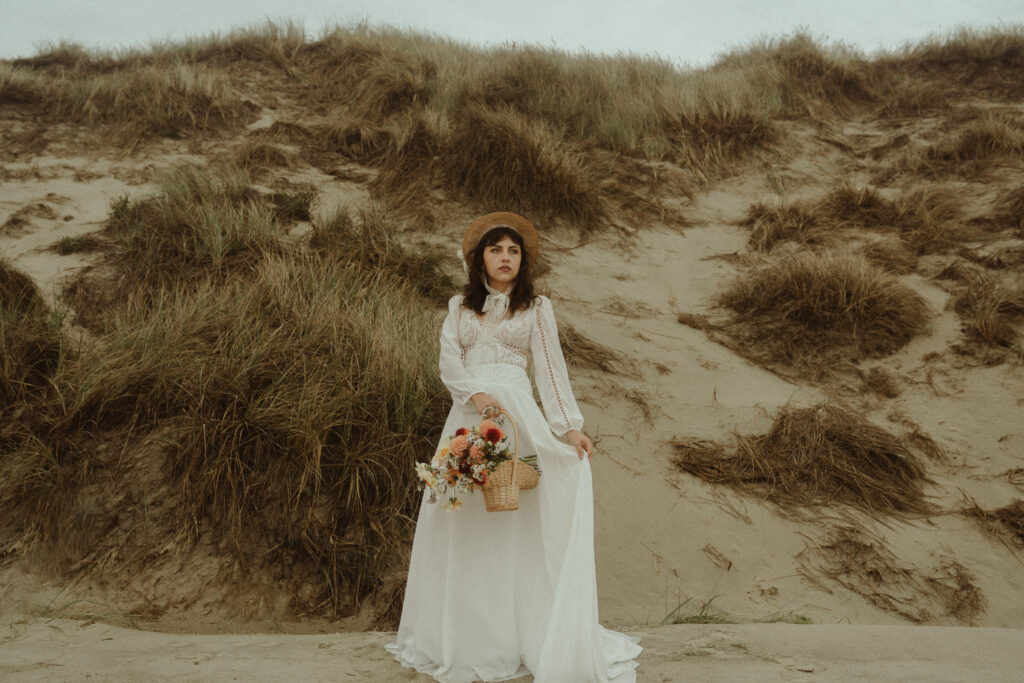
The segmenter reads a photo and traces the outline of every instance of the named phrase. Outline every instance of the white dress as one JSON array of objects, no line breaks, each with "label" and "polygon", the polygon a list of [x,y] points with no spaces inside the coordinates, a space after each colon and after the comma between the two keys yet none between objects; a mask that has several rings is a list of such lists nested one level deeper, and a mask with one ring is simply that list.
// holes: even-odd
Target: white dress
[{"label": "white dress", "polygon": [[[484,319],[461,307],[462,296],[454,296],[441,331],[440,376],[454,400],[442,436],[447,438],[459,427],[476,425],[481,419],[469,398],[482,391],[497,399],[519,427],[519,456],[537,454],[541,475],[537,489],[521,491],[518,511],[487,512],[481,491],[462,496],[464,507],[453,511],[428,502],[426,490],[420,505],[397,640],[385,646],[400,663],[447,683],[507,680],[533,674],[536,683],[634,682],[640,639],[609,630],[599,624],[593,537],[593,497],[590,461],[555,436],[582,427],[583,421],[569,383],[550,300],[540,296],[531,308],[499,319],[489,313]],[[527,370],[530,358],[544,410],[543,414],[534,399]]]}]

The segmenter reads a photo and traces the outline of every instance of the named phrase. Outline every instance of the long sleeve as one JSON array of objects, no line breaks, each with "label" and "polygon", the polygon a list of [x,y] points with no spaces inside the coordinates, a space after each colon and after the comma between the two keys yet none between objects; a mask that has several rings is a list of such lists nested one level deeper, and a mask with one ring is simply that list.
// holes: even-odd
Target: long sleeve
[{"label": "long sleeve", "polygon": [[582,429],[583,419],[572,391],[564,358],[561,349],[552,305],[547,297],[541,296],[533,308],[534,324],[532,329],[530,343],[533,360],[534,378],[538,388],[544,412],[550,427],[556,435],[561,436],[573,429]]},{"label": "long sleeve", "polygon": [[461,313],[460,308],[462,299],[461,295],[456,295],[449,300],[449,311],[442,326],[440,341],[439,367],[441,380],[451,393],[453,400],[457,405],[468,402],[472,395],[482,390],[476,384],[464,365],[462,348],[458,336],[459,318]]}]

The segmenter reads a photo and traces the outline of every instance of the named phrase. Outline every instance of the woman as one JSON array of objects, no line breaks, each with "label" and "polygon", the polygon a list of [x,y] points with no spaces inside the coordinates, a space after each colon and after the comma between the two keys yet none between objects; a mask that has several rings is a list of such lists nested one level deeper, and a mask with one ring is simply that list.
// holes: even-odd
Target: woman
[{"label": "woman", "polygon": [[[482,494],[465,496],[462,509],[448,510],[423,498],[419,512],[397,641],[386,646],[399,662],[447,683],[506,680],[532,674],[538,683],[634,681],[639,639],[605,629],[599,624],[593,541],[593,501],[590,462],[592,442],[582,431],[583,420],[570,386],[549,298],[534,295],[531,269],[537,261],[538,239],[534,227],[517,213],[491,213],[471,223],[460,252],[469,280],[463,295],[452,297],[441,334],[440,372],[454,402],[442,435],[476,424],[484,410],[492,406],[508,411],[519,427],[518,456],[536,454],[541,475],[538,488],[520,492],[518,511],[487,513]],[[534,402],[527,369],[531,360],[544,412]]]}]

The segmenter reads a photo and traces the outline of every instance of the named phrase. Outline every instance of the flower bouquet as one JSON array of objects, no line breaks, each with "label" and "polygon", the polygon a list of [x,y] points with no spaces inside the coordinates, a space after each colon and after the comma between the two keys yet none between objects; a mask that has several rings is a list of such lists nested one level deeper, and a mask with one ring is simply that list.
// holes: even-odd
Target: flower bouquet
[{"label": "flower bouquet", "polygon": [[[493,419],[485,417],[479,425],[471,428],[461,427],[450,437],[442,441],[430,463],[416,463],[416,472],[423,485],[431,489],[428,502],[435,503],[439,496],[443,498],[442,507],[453,511],[464,505],[458,494],[472,493],[478,489],[483,490],[488,511],[518,509],[518,490],[535,488],[538,482],[539,473],[536,455],[522,458],[510,452],[506,434]],[[503,412],[511,423],[511,418]]]}]

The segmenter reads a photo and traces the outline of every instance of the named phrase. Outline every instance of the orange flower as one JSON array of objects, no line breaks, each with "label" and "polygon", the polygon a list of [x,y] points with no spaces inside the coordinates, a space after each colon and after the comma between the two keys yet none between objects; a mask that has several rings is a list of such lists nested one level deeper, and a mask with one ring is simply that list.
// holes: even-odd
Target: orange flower
[{"label": "orange flower", "polygon": [[475,444],[469,448],[469,454],[472,461],[476,462],[480,462],[484,460],[485,454],[483,447],[477,444]]},{"label": "orange flower", "polygon": [[484,419],[480,424],[477,431],[481,434],[485,434],[489,429],[497,429],[498,425],[494,421],[489,419]]},{"label": "orange flower", "polygon": [[452,453],[458,457],[462,457],[465,453],[468,446],[468,442],[466,436],[462,435],[457,435],[451,442],[449,447]]}]

